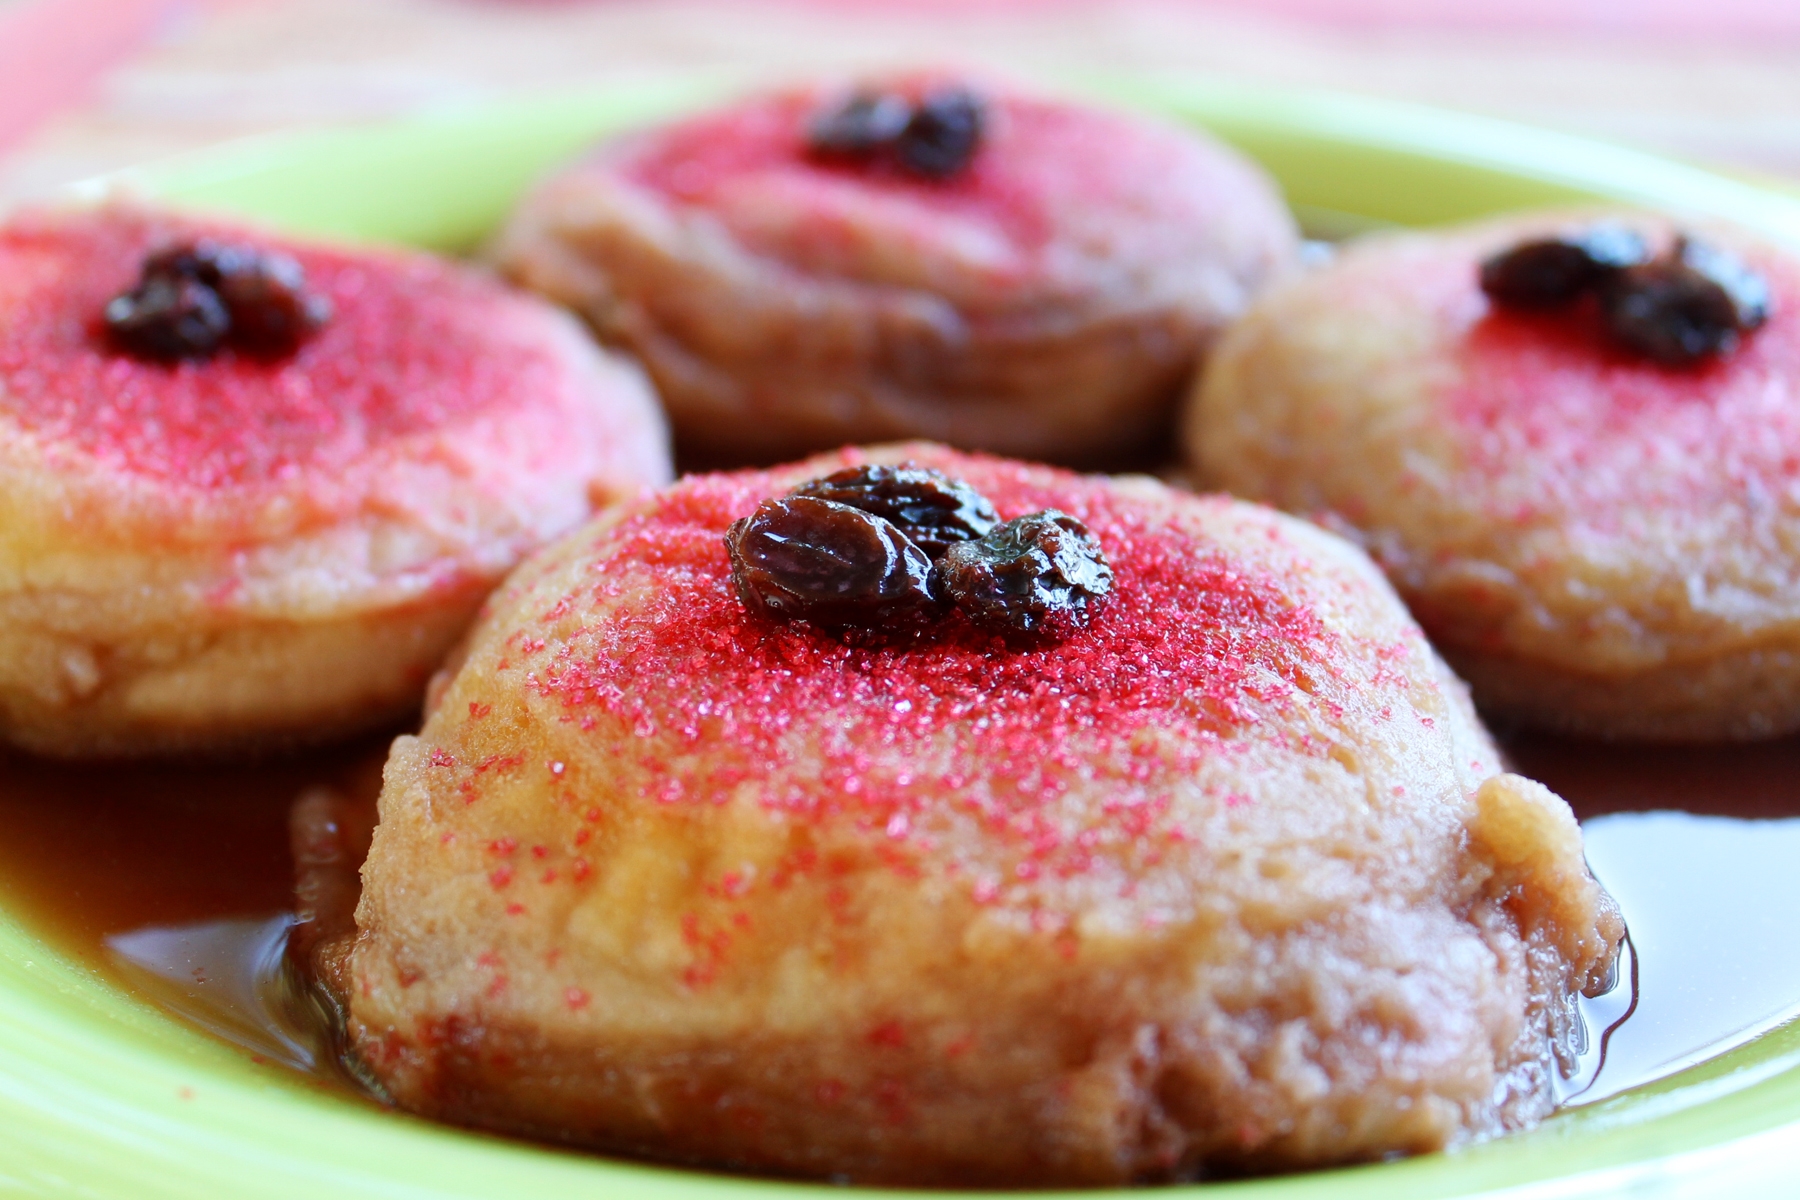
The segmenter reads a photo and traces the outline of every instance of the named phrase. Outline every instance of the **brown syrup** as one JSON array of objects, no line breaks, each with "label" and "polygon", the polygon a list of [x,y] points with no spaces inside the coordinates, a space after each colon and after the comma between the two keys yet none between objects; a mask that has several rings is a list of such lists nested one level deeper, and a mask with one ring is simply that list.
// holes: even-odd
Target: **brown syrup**
[{"label": "brown syrup", "polygon": [[[254,1055],[353,1091],[332,1055],[322,1016],[282,960],[293,900],[288,818],[293,801],[307,788],[325,786],[372,797],[385,738],[297,760],[250,766],[70,766],[0,758],[0,902],[61,951],[163,1009]],[[1591,1037],[1564,1098],[1583,1104],[1676,1071],[1800,1014],[1800,963],[1767,953],[1800,923],[1800,811],[1800,740],[1710,749],[1616,747],[1534,736],[1507,740],[1513,765],[1564,794],[1584,821],[1590,862],[1621,904],[1632,930],[1635,956],[1612,993],[1582,1006]]]},{"label": "brown syrup", "polygon": [[73,960],[262,1061],[276,1061],[335,1085],[349,1086],[329,1050],[329,1033],[307,989],[286,968],[283,953],[294,900],[294,871],[289,846],[289,813],[298,795],[324,785],[374,799],[388,738],[381,737],[295,759],[248,765],[68,765],[0,755],[0,905]]}]

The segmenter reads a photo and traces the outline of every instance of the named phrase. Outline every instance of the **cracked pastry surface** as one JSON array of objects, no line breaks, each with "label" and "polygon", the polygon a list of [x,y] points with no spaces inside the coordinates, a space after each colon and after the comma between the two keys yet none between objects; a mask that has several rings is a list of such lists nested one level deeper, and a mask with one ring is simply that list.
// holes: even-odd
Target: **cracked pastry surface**
[{"label": "cracked pastry surface", "polygon": [[[1595,215],[1542,214],[1501,219],[1454,230],[1383,235],[1346,248],[1334,264],[1269,294],[1221,344],[1184,417],[1184,442],[1202,483],[1305,514],[1324,514],[1361,538],[1487,711],[1533,725],[1609,737],[1690,740],[1774,736],[1800,728],[1800,277],[1794,254],[1724,228],[1695,230],[1763,274],[1774,297],[1773,316],[1726,356],[1670,368],[1631,355],[1607,338],[1592,302],[1541,314],[1497,310],[1477,287],[1476,264],[1506,246],[1593,222]],[[1617,219],[1665,244],[1675,232],[1665,219],[1627,213]]]},{"label": "cracked pastry surface", "polygon": [[[1463,693],[1368,560],[1341,539],[1254,505],[913,445],[834,454],[776,470],[697,476],[605,514],[525,566],[497,593],[419,735],[394,743],[353,926],[343,899],[315,930],[319,971],[346,1013],[351,1054],[400,1106],[443,1120],[669,1160],[891,1184],[1089,1185],[1324,1164],[1434,1148],[1533,1122],[1552,1106],[1551,1080],[1573,1034],[1573,995],[1605,987],[1624,928],[1585,867],[1578,829],[1562,800],[1501,768]],[[1105,549],[1116,587],[1090,624],[1053,648],[1013,649],[952,614],[917,642],[852,644],[807,625],[751,616],[733,589],[722,538],[731,522],[799,483],[866,459],[936,467],[987,494],[1005,519],[1050,506],[1080,517]],[[307,894],[343,894],[341,863]]]},{"label": "cracked pastry surface", "polygon": [[[669,478],[666,437],[652,394],[636,370],[596,350],[567,316],[468,270],[418,254],[312,246],[207,220],[118,205],[20,214],[0,228],[0,737],[31,750],[62,755],[234,751],[318,739],[395,717],[417,703],[427,676],[493,586],[525,553],[585,519],[596,503]],[[209,236],[291,254],[335,313],[293,356],[269,360],[226,349],[211,357],[170,363],[131,358],[108,340],[100,317],[109,299],[130,288],[147,253]]]},{"label": "cracked pastry surface", "polygon": [[[966,168],[945,178],[922,178],[885,160],[857,161],[808,151],[808,123],[848,93],[826,85],[777,93],[606,142],[529,194],[497,240],[493,256],[515,280],[581,312],[605,340],[631,348],[653,375],[684,451],[726,465],[772,461],[855,442],[920,436],[1020,456],[1092,464],[1162,448],[1180,391],[1206,347],[1262,286],[1294,263],[1298,236],[1273,184],[1256,166],[1202,133],[984,83],[983,142]],[[947,80],[923,73],[875,83],[914,100]]]}]

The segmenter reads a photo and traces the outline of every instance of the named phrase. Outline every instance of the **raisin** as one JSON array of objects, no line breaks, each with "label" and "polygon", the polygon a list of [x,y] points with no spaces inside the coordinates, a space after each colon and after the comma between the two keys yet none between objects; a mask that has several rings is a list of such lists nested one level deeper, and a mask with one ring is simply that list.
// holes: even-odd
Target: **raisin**
[{"label": "raisin", "polygon": [[869,465],[847,468],[800,486],[793,494],[820,498],[860,509],[894,523],[935,562],[955,543],[983,536],[1000,523],[997,515],[988,499],[960,480],[953,479],[936,470],[904,464],[897,466]]},{"label": "raisin", "polygon": [[937,179],[950,177],[967,167],[979,147],[985,123],[984,106],[978,97],[964,88],[948,88],[927,95],[915,108],[909,121],[894,141],[895,156],[901,165],[918,174]]},{"label": "raisin", "polygon": [[907,126],[913,115],[911,107],[903,98],[890,94],[858,93],[836,107],[817,114],[809,124],[807,138],[809,148],[817,153],[858,157],[868,157],[890,145]]},{"label": "raisin", "polygon": [[303,340],[323,326],[332,313],[327,298],[306,292],[304,272],[297,261],[285,255],[229,246],[213,256],[219,281],[214,285],[231,316],[231,341],[241,348],[267,357],[292,354]]},{"label": "raisin", "polygon": [[227,342],[252,353],[271,356],[289,354],[330,318],[331,306],[324,297],[306,293],[303,269],[289,256],[252,247],[205,240],[169,247],[145,257],[137,288],[108,302],[104,320],[115,341],[130,353],[162,360],[205,357]]},{"label": "raisin", "polygon": [[1668,254],[1621,272],[1602,287],[1600,298],[1608,329],[1619,342],[1632,351],[1664,365],[1683,366],[1734,350],[1743,334],[1756,329],[1768,319],[1773,305],[1764,279],[1726,251],[1683,236]]},{"label": "raisin", "polygon": [[1481,289],[1498,303],[1507,307],[1532,309],[1556,307],[1569,303],[1617,272],[1648,261],[1649,247],[1641,235],[1623,226],[1603,224],[1563,237],[1527,241],[1483,261],[1479,275]]},{"label": "raisin", "polygon": [[215,291],[194,279],[177,275],[154,275],[143,280],[136,289],[113,298],[104,309],[104,320],[111,338],[125,351],[137,357],[165,361],[207,357],[215,351],[229,331],[230,319],[225,306]]},{"label": "raisin", "polygon": [[881,517],[850,506],[810,496],[792,496],[762,502],[752,515],[734,523],[725,535],[735,586],[748,610],[779,620],[802,619],[829,630],[861,629],[892,632],[914,632],[941,611],[929,558],[898,527]]},{"label": "raisin", "polygon": [[1081,521],[1058,510],[1046,510],[1002,524],[980,538],[952,545],[938,565],[946,595],[979,627],[1002,634],[1062,637],[1086,626],[1112,588],[1113,574],[1097,540]]}]

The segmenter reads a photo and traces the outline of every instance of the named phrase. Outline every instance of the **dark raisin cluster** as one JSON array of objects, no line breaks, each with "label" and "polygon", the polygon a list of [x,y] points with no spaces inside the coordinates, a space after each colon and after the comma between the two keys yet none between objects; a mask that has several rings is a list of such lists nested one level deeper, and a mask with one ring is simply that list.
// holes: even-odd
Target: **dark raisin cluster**
[{"label": "dark raisin cluster", "polygon": [[949,87],[930,92],[915,103],[897,94],[863,92],[815,115],[806,133],[810,151],[821,156],[864,160],[889,159],[914,174],[933,179],[949,178],[966,168],[979,148],[987,119],[981,99],[963,87]]},{"label": "dark raisin cluster", "polygon": [[752,515],[733,523],[725,538],[737,590],[749,610],[777,620],[801,619],[835,632],[858,630],[914,636],[955,607],[988,632],[1040,640],[1065,637],[1086,625],[1112,588],[1113,574],[1097,541],[1078,518],[1050,509],[1001,524],[990,502],[967,484],[926,467],[873,465],[849,468],[802,485],[784,497],[763,502]]},{"label": "dark raisin cluster", "polygon": [[259,248],[204,239],[154,252],[144,260],[136,287],[110,300],[103,313],[107,332],[117,346],[134,356],[160,361],[205,358],[227,344],[247,353],[269,358],[289,355],[331,317],[331,305],[325,297],[307,292],[302,267],[289,256]]},{"label": "dark raisin cluster", "polygon": [[1566,306],[1591,293],[1596,299],[1607,329],[1616,342],[1636,354],[1667,366],[1685,366],[1733,351],[1743,335],[1765,324],[1773,308],[1767,282],[1732,254],[1687,236],[1678,237],[1667,251],[1654,257],[1647,241],[1633,230],[1602,223],[1564,237],[1527,240],[1481,263],[1480,286],[1497,304],[1514,309],[1545,310]]}]

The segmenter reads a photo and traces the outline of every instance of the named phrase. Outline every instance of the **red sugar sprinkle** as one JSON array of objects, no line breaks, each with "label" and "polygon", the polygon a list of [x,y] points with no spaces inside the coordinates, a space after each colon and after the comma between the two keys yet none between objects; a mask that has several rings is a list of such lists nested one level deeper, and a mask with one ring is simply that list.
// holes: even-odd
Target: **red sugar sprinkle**
[{"label": "red sugar sprinkle", "polygon": [[[1572,513],[1598,531],[1633,537],[1632,511],[1653,510],[1700,513],[1713,506],[1743,507],[1746,496],[1787,496],[1800,477],[1800,269],[1790,259],[1752,252],[1745,259],[1768,280],[1774,303],[1770,321],[1728,356],[1690,368],[1670,369],[1627,355],[1605,333],[1592,303],[1553,316],[1491,310],[1471,327],[1459,353],[1459,386],[1446,403],[1467,466],[1494,481],[1509,481],[1486,492],[1496,519],[1527,524],[1547,512]],[[1447,255],[1450,261],[1422,263],[1404,287],[1445,311],[1484,311],[1467,258]]]},{"label": "red sugar sprinkle", "polygon": [[487,848],[490,853],[503,856],[513,854],[517,848],[517,841],[511,837],[504,837],[491,841]]},{"label": "red sugar sprinkle", "polygon": [[488,756],[475,766],[474,771],[476,775],[484,774],[491,770],[504,772],[521,764],[524,760],[523,755],[519,754],[504,755],[494,754]]},{"label": "red sugar sprinkle", "polygon": [[505,913],[510,916],[517,916],[524,915],[527,910],[523,904],[515,901],[507,904],[505,908]]},{"label": "red sugar sprinkle", "polygon": [[294,246],[256,234],[250,239],[280,247],[302,263],[310,288],[331,298],[335,317],[291,358],[270,363],[226,351],[209,360],[164,366],[115,353],[100,335],[99,316],[107,300],[134,284],[145,251],[208,231],[232,238],[234,231],[119,209],[21,216],[0,229],[0,381],[9,417],[49,441],[73,447],[113,468],[191,490],[285,482],[302,471],[325,475],[356,463],[387,442],[444,426],[555,385],[560,372],[548,349],[494,334],[513,302],[499,288],[472,273],[427,258]]},{"label": "red sugar sprinkle", "polygon": [[579,1011],[586,1008],[590,1002],[590,995],[583,988],[571,986],[565,990],[564,997],[567,1007],[572,1011]]},{"label": "red sugar sprinkle", "polygon": [[867,1041],[872,1045],[899,1048],[904,1047],[907,1041],[903,1024],[897,1020],[889,1020],[876,1025],[867,1036]]},{"label": "red sugar sprinkle", "polygon": [[[1191,137],[1140,120],[1000,90],[988,97],[998,112],[969,167],[946,179],[924,180],[882,159],[860,162],[815,157],[805,146],[804,129],[819,98],[800,94],[761,97],[675,124],[620,149],[605,150],[591,169],[615,172],[675,207],[702,207],[752,250],[829,275],[856,275],[872,218],[887,231],[884,246],[898,239],[929,248],[947,241],[980,239],[987,276],[1042,278],[1045,257],[1062,237],[1083,237],[1096,212],[1128,214],[1131,221],[1144,227],[1206,228],[1234,189]],[[901,90],[922,91],[923,77],[899,82]],[[792,214],[785,222],[770,221],[772,210]]]},{"label": "red sugar sprinkle", "polygon": [[[1093,528],[1116,572],[1115,592],[1091,627],[1053,649],[1013,650],[952,615],[925,641],[899,648],[852,646],[803,624],[775,625],[746,614],[732,587],[721,537],[728,524],[786,485],[760,473],[690,477],[604,536],[601,565],[581,587],[601,602],[628,585],[635,596],[629,620],[595,621],[532,656],[529,690],[571,716],[596,723],[640,781],[646,802],[722,804],[746,778],[779,779],[761,803],[803,820],[845,819],[895,842],[915,836],[927,805],[954,805],[1018,848],[1017,877],[1080,872],[1104,846],[1168,836],[1168,796],[1207,756],[1232,754],[1260,739],[1285,738],[1280,721],[1303,691],[1328,707],[1390,699],[1404,687],[1398,676],[1373,696],[1374,648],[1346,645],[1291,588],[1304,559],[1273,540],[1256,567],[1180,529],[1099,481],[977,457],[949,456],[937,463],[990,495],[1004,518],[1052,505],[1073,512]],[[1105,786],[1111,798],[1092,829],[1069,827],[1058,803],[1075,781]],[[671,739],[677,750],[705,747],[693,771],[668,772]],[[555,601],[554,612],[581,613],[591,601],[581,591]],[[795,730],[805,728],[806,771],[791,771]],[[996,881],[980,880],[974,894],[984,903],[999,897]],[[655,730],[655,740],[640,745],[626,733]],[[646,599],[639,585],[645,571],[656,583]],[[793,870],[786,865],[770,881],[780,887]]]},{"label": "red sugar sprinkle", "polygon": [[441,747],[434,747],[431,751],[429,757],[429,764],[435,767],[450,767],[456,765],[456,759]]},{"label": "red sugar sprinkle", "polygon": [[539,845],[534,845],[529,849],[533,857],[539,859],[543,859],[547,857],[549,852],[545,846]]},{"label": "red sugar sprinkle", "polygon": [[591,875],[591,866],[585,858],[576,858],[572,865],[571,873],[576,882],[583,882]]},{"label": "red sugar sprinkle", "polygon": [[502,865],[489,873],[488,878],[491,886],[496,889],[502,889],[506,887],[513,881],[514,871],[510,866]]},{"label": "red sugar sprinkle", "polygon": [[475,719],[481,719],[490,714],[492,710],[491,704],[475,701],[471,701],[468,707],[470,718]]}]

